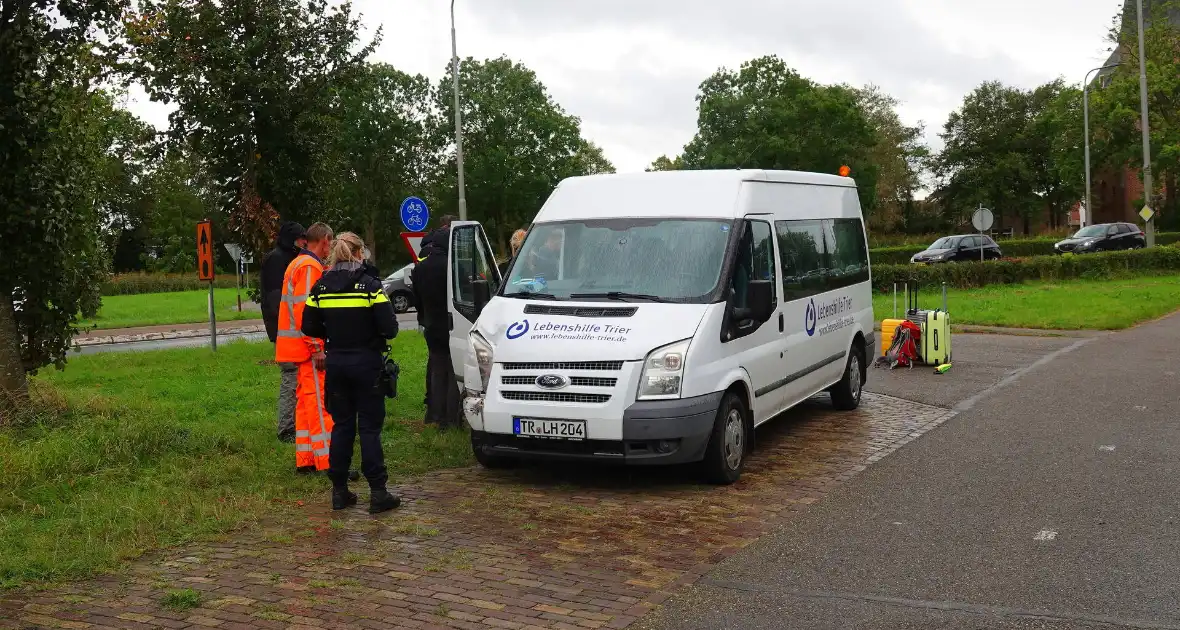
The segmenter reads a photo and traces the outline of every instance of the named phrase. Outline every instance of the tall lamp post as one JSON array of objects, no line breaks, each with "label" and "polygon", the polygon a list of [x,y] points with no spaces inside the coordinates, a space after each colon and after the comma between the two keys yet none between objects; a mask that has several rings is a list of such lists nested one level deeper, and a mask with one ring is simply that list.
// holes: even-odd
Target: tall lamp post
[{"label": "tall lamp post", "polygon": [[1096,72],[1117,67],[1120,64],[1110,64],[1090,70],[1086,75],[1083,87],[1084,128],[1085,178],[1085,206],[1080,218],[1082,228],[1092,223],[1091,196],[1091,176],[1089,130],[1088,99],[1088,87],[1090,83],[1090,75]]},{"label": "tall lamp post", "polygon": [[454,10],[455,0],[451,0],[452,67],[454,86],[454,102],[455,134],[457,153],[457,175],[459,216],[460,220],[467,220],[467,213],[465,193],[463,143],[462,128],[462,118],[460,106],[459,69],[459,59],[457,53],[457,44],[455,24],[455,14]]},{"label": "tall lamp post", "polygon": [[[1141,111],[1141,121],[1144,165],[1143,170],[1145,207],[1150,208],[1152,201],[1152,175],[1150,157],[1150,135],[1148,109],[1148,97],[1146,72],[1143,0],[1137,0],[1138,43],[1139,57]],[[1154,216],[1145,220],[1146,246],[1151,247],[1155,246]]]}]

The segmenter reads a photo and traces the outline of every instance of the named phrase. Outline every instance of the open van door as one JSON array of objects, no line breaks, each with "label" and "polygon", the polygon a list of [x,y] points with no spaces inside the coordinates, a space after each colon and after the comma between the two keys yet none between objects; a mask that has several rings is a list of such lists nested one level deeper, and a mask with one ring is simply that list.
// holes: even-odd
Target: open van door
[{"label": "open van door", "polygon": [[498,291],[502,280],[489,242],[481,225],[473,221],[453,221],[450,228],[448,283],[448,301],[451,318],[449,345],[453,370],[461,387],[464,381],[464,367],[469,345],[468,336],[480,312],[488,299]]}]

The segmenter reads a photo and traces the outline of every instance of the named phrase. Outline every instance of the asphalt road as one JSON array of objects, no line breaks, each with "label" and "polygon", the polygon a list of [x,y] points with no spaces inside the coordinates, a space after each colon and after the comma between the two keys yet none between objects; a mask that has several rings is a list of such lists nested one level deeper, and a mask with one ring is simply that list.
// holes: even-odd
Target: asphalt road
[{"label": "asphalt road", "polygon": [[[190,347],[208,346],[211,342],[208,336],[197,337],[144,341],[113,344],[82,346],[79,353],[83,355],[108,352],[129,352],[146,351]],[[250,334],[218,335],[218,343],[223,344],[235,341],[259,341],[267,339],[263,332]],[[416,312],[409,312],[397,316],[400,330],[417,330]]]},{"label": "asphalt road", "polygon": [[[1176,490],[1180,485],[1180,429],[1175,416],[1180,349],[1180,315],[1129,331],[1087,339],[1018,341],[995,338],[961,340],[952,374],[973,363],[972,352],[958,352],[977,343],[998,353],[1004,344],[1030,343],[1027,359],[986,388],[969,373],[959,399],[952,401],[950,379],[934,395],[962,411],[942,426],[873,465],[781,528],[742,551],[640,624],[647,629],[705,629],[1008,628],[1180,628],[1180,519]],[[979,370],[1005,371],[997,353]]]}]

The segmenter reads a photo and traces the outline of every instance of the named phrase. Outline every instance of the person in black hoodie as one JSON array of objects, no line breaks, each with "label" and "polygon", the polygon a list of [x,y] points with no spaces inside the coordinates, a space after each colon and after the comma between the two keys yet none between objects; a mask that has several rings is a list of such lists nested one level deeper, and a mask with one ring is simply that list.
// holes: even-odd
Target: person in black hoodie
[{"label": "person in black hoodie", "polygon": [[372,266],[364,263],[362,241],[355,233],[347,232],[339,235],[332,245],[331,266],[312,289],[303,313],[302,332],[308,336],[326,340],[326,365],[325,390],[327,405],[334,421],[329,449],[329,476],[333,482],[332,508],[339,511],[357,503],[357,497],[347,486],[354,442],[359,432],[362,469],[371,489],[369,512],[374,514],[397,508],[401,500],[386,489],[388,479],[381,442],[381,433],[385,415],[385,395],[382,385],[384,366],[383,354],[390,340],[397,336],[398,326],[394,311],[377,277],[371,274]]},{"label": "person in black hoodie", "polygon": [[[275,243],[275,248],[264,257],[261,268],[261,309],[267,336],[273,344],[276,340],[283,279],[287,268],[306,245],[306,232],[303,226],[295,222],[285,222],[280,227]],[[280,363],[281,376],[278,403],[277,433],[280,440],[290,442],[295,441],[295,412],[297,377],[297,365],[290,363]]]},{"label": "person in black hoodie", "polygon": [[418,261],[412,272],[412,283],[418,310],[417,317],[428,348],[427,383],[427,408],[426,421],[446,428],[460,425],[460,399],[457,382],[453,371],[449,349],[450,317],[447,301],[447,281],[449,234],[449,225],[435,230],[422,239]]}]

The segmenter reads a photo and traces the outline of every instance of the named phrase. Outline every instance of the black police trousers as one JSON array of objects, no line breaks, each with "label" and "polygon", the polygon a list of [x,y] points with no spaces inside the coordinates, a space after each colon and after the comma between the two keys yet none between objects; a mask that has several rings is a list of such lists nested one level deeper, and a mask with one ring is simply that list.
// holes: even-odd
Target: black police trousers
[{"label": "black police trousers", "polygon": [[375,351],[358,351],[328,352],[324,387],[328,409],[334,422],[329,453],[329,476],[336,487],[347,485],[355,441],[359,432],[361,455],[361,471],[372,489],[385,489],[388,478],[381,441],[381,435],[385,414],[385,397],[380,385],[383,363],[382,355]]}]

